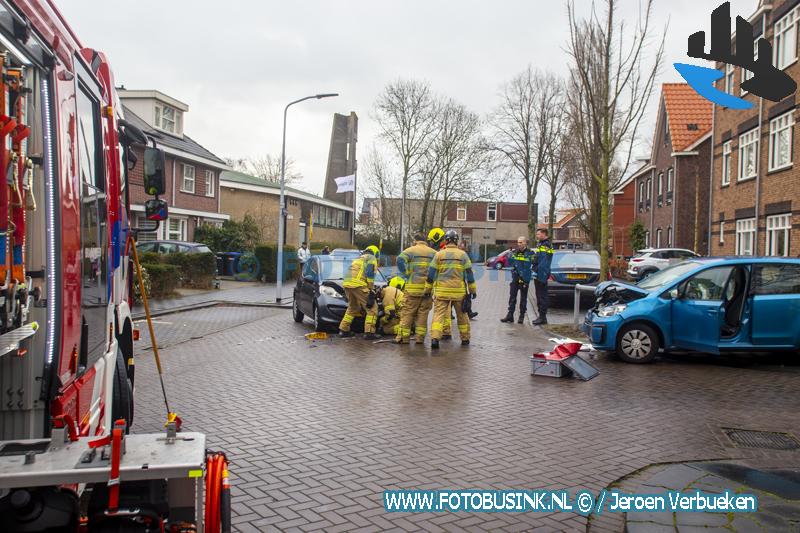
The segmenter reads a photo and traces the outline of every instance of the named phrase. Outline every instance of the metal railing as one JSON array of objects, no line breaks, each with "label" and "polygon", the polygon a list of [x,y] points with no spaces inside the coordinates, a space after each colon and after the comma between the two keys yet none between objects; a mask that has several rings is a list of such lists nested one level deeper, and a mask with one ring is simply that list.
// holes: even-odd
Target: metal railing
[{"label": "metal railing", "polygon": [[574,306],[573,311],[574,313],[573,320],[575,327],[579,326],[581,313],[580,310],[581,292],[594,292],[596,288],[595,286],[576,284],[574,288]]}]

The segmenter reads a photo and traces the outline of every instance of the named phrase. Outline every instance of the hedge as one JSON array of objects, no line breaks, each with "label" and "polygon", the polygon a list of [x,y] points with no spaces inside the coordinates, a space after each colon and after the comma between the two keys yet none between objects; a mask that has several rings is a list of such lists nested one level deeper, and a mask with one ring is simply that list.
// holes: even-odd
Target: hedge
[{"label": "hedge", "polygon": [[216,258],[214,254],[210,253],[175,253],[162,255],[162,263],[168,265],[172,265],[179,268],[181,287],[203,289],[212,288],[214,278],[216,271]]},{"label": "hedge", "polygon": [[173,296],[178,286],[180,279],[180,270],[178,266],[160,263],[142,263],[142,266],[146,272],[149,278],[150,286],[148,297],[156,299]]},{"label": "hedge", "polygon": [[[278,249],[276,245],[260,245],[255,247],[254,254],[260,266],[260,275],[262,279],[268,282],[273,282],[277,277],[277,251]],[[284,246],[283,250],[284,268],[283,266],[284,281],[295,278],[297,275],[298,264],[297,259],[297,249],[289,246]]]}]

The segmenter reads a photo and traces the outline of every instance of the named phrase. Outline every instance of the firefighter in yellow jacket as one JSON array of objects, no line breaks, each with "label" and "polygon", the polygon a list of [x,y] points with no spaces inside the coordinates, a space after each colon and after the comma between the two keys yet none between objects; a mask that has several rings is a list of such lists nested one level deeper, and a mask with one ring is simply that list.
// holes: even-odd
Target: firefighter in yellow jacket
[{"label": "firefighter in yellow jacket", "polygon": [[375,304],[373,289],[375,274],[378,268],[377,259],[379,252],[378,247],[371,245],[366,248],[361,255],[351,263],[349,271],[346,275],[343,284],[348,302],[348,306],[339,325],[340,337],[352,337],[351,326],[353,319],[357,316],[365,315],[364,339],[376,339],[377,306]]},{"label": "firefighter in yellow jacket", "polygon": [[444,236],[446,247],[436,253],[429,268],[426,291],[432,291],[434,301],[431,334],[432,339],[431,348],[438,350],[444,323],[450,320],[451,307],[455,312],[462,345],[468,345],[470,341],[470,326],[469,317],[462,307],[463,300],[466,296],[476,299],[476,286],[471,261],[465,251],[457,249],[458,235],[454,230],[448,230]]},{"label": "firefighter in yellow jacket", "polygon": [[[415,338],[417,343],[423,343],[427,330],[428,316],[432,306],[431,296],[425,294],[425,290],[430,263],[436,251],[425,242],[425,237],[421,232],[414,235],[414,244],[403,250],[397,259],[397,267],[399,274],[405,281],[404,296],[404,307],[399,327],[394,342],[400,344],[409,342],[412,328],[414,329]],[[438,228],[434,228],[428,235],[429,240],[439,241],[444,232]]]},{"label": "firefighter in yellow jacket", "polygon": [[381,289],[380,295],[384,314],[381,318],[381,327],[384,335],[397,335],[404,311],[405,301],[405,296],[403,290],[405,283],[401,277],[395,276],[389,281],[389,285]]}]

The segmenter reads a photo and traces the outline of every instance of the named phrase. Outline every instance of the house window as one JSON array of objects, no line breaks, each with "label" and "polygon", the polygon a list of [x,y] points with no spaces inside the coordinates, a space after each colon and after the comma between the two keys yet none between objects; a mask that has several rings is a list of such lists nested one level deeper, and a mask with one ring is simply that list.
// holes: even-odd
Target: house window
[{"label": "house window", "polygon": [[734,79],[734,66],[727,63],[725,73],[725,92],[729,93],[733,93]]},{"label": "house window", "polygon": [[206,170],[205,173],[205,196],[210,197],[215,197],[215,175],[214,171]]},{"label": "house window", "polygon": [[721,185],[725,186],[730,184],[731,164],[731,141],[728,141],[723,144],[722,157],[722,174]]},{"label": "house window", "polygon": [[663,173],[659,173],[657,183],[657,201],[658,207],[662,205],[663,183]]},{"label": "house window", "polygon": [[672,227],[668,227],[667,232],[667,246],[673,246],[673,232]]},{"label": "house window", "polygon": [[344,211],[339,210],[341,211],[338,211],[338,227],[341,228],[345,228],[345,215]]},{"label": "house window", "polygon": [[755,177],[758,169],[759,133],[759,128],[754,128],[748,132],[739,136],[739,155],[738,178],[739,181],[750,179]]},{"label": "house window", "polygon": [[791,214],[782,214],[780,215],[768,216],[766,220],[767,238],[767,255],[788,257],[789,253],[789,241],[791,226]]},{"label": "house window", "polygon": [[658,228],[656,232],[656,248],[660,248],[661,246],[662,231],[661,228]]},{"label": "house window", "polygon": [[177,134],[181,134],[182,130],[181,128],[182,112],[170,106],[163,104],[157,104],[155,107],[155,124],[157,128],[170,133]]},{"label": "house window", "polygon": [[668,169],[667,178],[667,193],[671,193],[673,190],[673,186],[674,172],[673,168],[669,168],[671,169]]},{"label": "house window", "polygon": [[798,12],[800,12],[800,7],[796,7],[775,23],[774,28],[774,63],[777,68],[784,69],[797,60],[797,32]]},{"label": "house window", "polygon": [[487,206],[487,221],[492,221],[492,222],[496,221],[496,217],[497,209],[496,203],[488,203]]},{"label": "house window", "polygon": [[755,228],[755,218],[736,220],[736,255],[754,255]]},{"label": "house window", "polygon": [[152,229],[157,223],[147,219],[144,214],[136,214],[134,219],[135,227],[140,229],[137,233],[137,242],[146,242],[156,240],[160,238],[161,228],[165,225],[160,224],[156,231],[141,231],[144,229]]},{"label": "house window", "polygon": [[646,209],[649,209],[651,204],[652,190],[652,179],[649,178],[647,181],[646,194]]},{"label": "house window", "polygon": [[[746,81],[750,80],[753,76],[753,72],[746,69],[742,68],[742,79],[740,83],[740,93],[743,95],[747,93],[745,89],[741,88],[741,85]],[[753,50],[754,48],[753,54],[754,60],[758,60],[758,43],[759,39],[757,37],[753,42]]]},{"label": "house window", "polygon": [[177,218],[171,215],[169,218],[167,230],[167,239],[171,240],[186,241],[186,224],[187,220],[183,218]]},{"label": "house window", "polygon": [[792,153],[793,131],[794,120],[793,117],[793,110],[770,121],[769,152],[769,170],[775,170],[793,165],[792,164]]},{"label": "house window", "polygon": [[465,205],[461,204],[460,203],[457,207],[457,221],[465,221],[466,219],[467,210]]},{"label": "house window", "polygon": [[645,234],[645,245],[646,247],[650,247],[650,231],[646,231]]},{"label": "house window", "polygon": [[181,186],[181,191],[194,194],[195,190],[195,168],[196,167],[184,164],[183,167],[183,178]]},{"label": "house window", "polygon": [[639,191],[638,208],[640,212],[643,210],[643,205],[645,194],[645,183],[641,182],[639,186]]},{"label": "house window", "polygon": [[725,223],[724,221],[720,221],[720,227],[719,244],[724,244],[724,239]]}]

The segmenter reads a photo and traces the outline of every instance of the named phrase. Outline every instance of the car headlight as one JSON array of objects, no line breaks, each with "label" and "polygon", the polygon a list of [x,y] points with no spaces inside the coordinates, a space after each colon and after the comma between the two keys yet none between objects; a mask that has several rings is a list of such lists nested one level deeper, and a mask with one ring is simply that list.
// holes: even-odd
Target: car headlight
[{"label": "car headlight", "polygon": [[627,305],[625,304],[615,304],[601,308],[597,311],[597,315],[601,317],[609,317],[620,313],[626,309]]},{"label": "car headlight", "polygon": [[331,297],[336,298],[343,298],[345,297],[335,289],[329,286],[324,285],[319,288],[320,294]]}]

